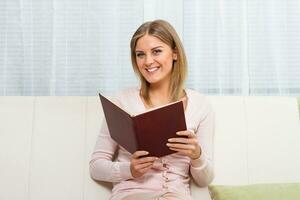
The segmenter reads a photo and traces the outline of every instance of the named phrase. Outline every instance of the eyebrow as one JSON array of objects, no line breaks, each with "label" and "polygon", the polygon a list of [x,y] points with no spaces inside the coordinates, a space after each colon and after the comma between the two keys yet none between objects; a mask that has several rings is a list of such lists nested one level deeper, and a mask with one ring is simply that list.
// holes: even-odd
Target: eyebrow
[{"label": "eyebrow", "polygon": [[[157,46],[153,48],[150,50],[154,50],[158,48],[163,48],[163,46]],[[141,50],[137,50],[134,52],[144,52]]]}]

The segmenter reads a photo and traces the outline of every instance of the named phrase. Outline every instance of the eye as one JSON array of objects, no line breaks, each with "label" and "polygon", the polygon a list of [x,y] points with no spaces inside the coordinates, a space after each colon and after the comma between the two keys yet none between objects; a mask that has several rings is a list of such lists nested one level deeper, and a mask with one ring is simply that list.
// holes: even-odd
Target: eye
[{"label": "eye", "polygon": [[154,51],[153,49],[153,54],[156,55],[157,55],[163,51],[160,49],[155,49]]},{"label": "eye", "polygon": [[140,52],[137,52],[136,55],[136,57],[141,58],[144,56],[144,53]]}]

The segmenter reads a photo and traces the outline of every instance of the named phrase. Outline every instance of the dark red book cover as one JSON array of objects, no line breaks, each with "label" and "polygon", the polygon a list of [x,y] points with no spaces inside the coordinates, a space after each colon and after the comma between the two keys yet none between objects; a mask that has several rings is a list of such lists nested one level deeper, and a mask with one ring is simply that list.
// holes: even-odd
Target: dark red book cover
[{"label": "dark red book cover", "polygon": [[111,137],[121,146],[131,153],[133,153],[138,150],[148,151],[150,155],[159,157],[174,153],[174,151],[170,150],[166,145],[168,138],[177,137],[176,132],[186,130],[186,125],[183,102],[179,101],[156,108],[134,116],[125,111],[100,94],[99,95],[103,109],[103,110]]}]

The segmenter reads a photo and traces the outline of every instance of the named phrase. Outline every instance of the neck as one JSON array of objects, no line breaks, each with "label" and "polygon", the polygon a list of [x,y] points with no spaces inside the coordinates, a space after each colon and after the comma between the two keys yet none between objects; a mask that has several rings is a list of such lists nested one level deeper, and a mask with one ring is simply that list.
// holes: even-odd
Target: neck
[{"label": "neck", "polygon": [[[144,102],[145,106],[148,108],[156,107],[164,105],[172,102],[172,100],[170,88],[170,82],[169,80],[165,80],[158,83],[152,84],[150,84],[149,89],[149,94],[150,102]],[[183,90],[182,93],[180,96],[181,99],[185,94]]]},{"label": "neck", "polygon": [[155,101],[166,102],[168,103],[171,99],[171,92],[169,88],[170,88],[170,81],[164,81],[159,83],[153,84],[151,84],[149,88],[149,92],[150,100],[154,103]]}]

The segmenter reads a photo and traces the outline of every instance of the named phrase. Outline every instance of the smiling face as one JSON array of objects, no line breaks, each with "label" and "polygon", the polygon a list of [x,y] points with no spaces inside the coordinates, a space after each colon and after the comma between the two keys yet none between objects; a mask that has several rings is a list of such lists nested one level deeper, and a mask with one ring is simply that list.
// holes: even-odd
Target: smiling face
[{"label": "smiling face", "polygon": [[177,55],[175,51],[171,49],[171,47],[166,44],[156,37],[147,34],[137,40],[135,51],[135,57],[137,66],[140,72],[150,85],[156,84],[160,84],[169,83],[173,67],[173,61],[177,59]]}]

